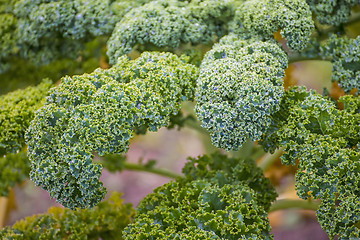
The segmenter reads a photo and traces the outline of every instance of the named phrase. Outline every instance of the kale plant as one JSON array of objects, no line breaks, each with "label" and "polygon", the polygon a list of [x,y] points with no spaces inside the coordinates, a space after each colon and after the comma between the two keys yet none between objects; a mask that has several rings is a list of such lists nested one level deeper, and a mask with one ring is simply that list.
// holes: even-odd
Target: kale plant
[{"label": "kale plant", "polygon": [[[0,96],[0,196],[7,196],[13,186],[29,178],[37,185],[49,192],[65,209],[51,208],[48,213],[30,217],[0,230],[0,238],[5,239],[273,239],[268,216],[270,212],[291,207],[315,210],[320,225],[331,239],[360,239],[360,0],[325,1],[321,0],[139,0],[135,1],[123,0],[35,0],[0,0],[0,86],[5,86]],[[135,164],[127,161],[127,152],[134,136],[173,127],[178,129],[189,128],[199,131],[205,144],[212,144],[202,156],[188,158],[181,174],[157,167],[155,161]],[[173,179],[146,196],[134,210],[130,204],[124,204],[118,193],[103,202],[107,191],[100,179],[103,167],[110,171],[137,170],[162,175]],[[323,94],[302,86],[289,86],[290,69],[299,61],[323,61],[332,64],[332,89],[324,89]],[[280,155],[282,164],[297,166],[295,187],[299,200],[278,200],[274,184],[263,175]],[[32,85],[12,92],[7,89]]]}]

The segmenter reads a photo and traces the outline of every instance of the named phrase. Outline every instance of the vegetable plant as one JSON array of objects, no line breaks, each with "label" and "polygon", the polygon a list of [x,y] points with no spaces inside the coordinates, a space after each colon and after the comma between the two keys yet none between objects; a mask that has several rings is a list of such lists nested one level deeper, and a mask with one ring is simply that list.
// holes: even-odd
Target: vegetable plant
[{"label": "vegetable plant", "polygon": [[[0,195],[6,197],[13,186],[29,178],[66,208],[50,208],[48,213],[32,216],[0,230],[0,239],[273,239],[268,214],[274,211],[291,207],[315,210],[319,223],[331,239],[360,239],[360,0],[325,1],[321,0],[139,0],[135,1],[123,0],[0,0],[0,7],[0,103]],[[134,136],[157,131],[161,128],[191,128],[201,132],[207,152],[200,156],[189,158],[180,175],[156,166],[156,162],[134,164],[127,161],[127,152]],[[114,172],[128,169],[150,172],[172,178],[170,182],[155,189],[135,207],[123,203],[120,193],[114,193],[110,199],[103,200],[107,190],[99,179],[104,168]],[[321,92],[290,82],[291,68],[300,61],[323,61],[332,64],[331,80],[334,86]],[[297,166],[295,188],[300,200],[278,200],[274,184],[263,174],[281,154],[282,164]]]}]

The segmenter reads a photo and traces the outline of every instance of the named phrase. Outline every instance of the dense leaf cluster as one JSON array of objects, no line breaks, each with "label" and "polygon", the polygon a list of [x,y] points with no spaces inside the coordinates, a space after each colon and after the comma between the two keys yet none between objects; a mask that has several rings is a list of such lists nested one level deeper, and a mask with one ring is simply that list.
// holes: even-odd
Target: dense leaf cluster
[{"label": "dense leaf cluster", "polygon": [[325,0],[305,0],[309,5],[311,10],[315,13],[316,17],[319,22],[323,24],[334,25],[336,26],[341,24],[347,22],[349,16],[351,12],[351,8],[356,4],[360,4],[360,0],[337,0],[333,1]]},{"label": "dense leaf cluster", "polygon": [[48,239],[61,240],[65,239],[72,240],[93,240],[104,239],[102,240],[124,239],[122,236],[122,231],[130,222],[135,212],[130,204],[124,204],[120,194],[113,193],[110,198],[92,209],[80,209],[76,211],[57,207],[53,207],[49,209],[48,213],[28,217],[16,223],[11,227],[6,227],[0,231],[0,238],[4,240],[42,239]]},{"label": "dense leaf cluster", "polygon": [[133,7],[143,4],[145,0],[136,1],[120,0],[116,1],[108,0],[81,0],[71,1],[63,0],[59,1],[51,0],[17,0],[13,1],[7,0],[0,4],[0,73],[6,71],[10,66],[10,60],[15,57],[20,57],[25,59],[29,59],[36,64],[48,64],[54,60],[62,57],[75,58],[79,56],[79,51],[84,48],[84,43],[88,42],[98,36],[109,35],[112,31],[116,23],[120,20],[123,15]]},{"label": "dense leaf cluster", "polygon": [[357,88],[357,96],[360,92],[360,36],[354,39],[351,39],[347,37],[337,37],[336,35],[332,35],[325,43],[321,44],[320,50],[320,54],[322,57],[331,61],[333,65],[332,72],[332,81],[337,81],[339,85],[346,93],[350,93],[353,89]]},{"label": "dense leaf cluster", "polygon": [[210,133],[212,141],[215,146],[229,150],[235,150],[239,148],[247,138],[258,141],[270,123],[270,114],[278,110],[283,91],[283,83],[284,71],[287,67],[287,55],[276,42],[269,41],[265,42],[254,39],[242,40],[231,34],[221,39],[210,51],[206,53],[200,68],[200,74],[197,80],[196,97],[197,102],[196,109],[196,113],[204,128],[206,128]]},{"label": "dense leaf cluster", "polygon": [[24,136],[26,131],[29,126],[31,121],[34,117],[35,113],[43,104],[48,91],[53,85],[51,81],[45,78],[39,85],[17,90],[0,96],[0,196],[7,196],[9,193],[9,188],[14,186],[17,183],[19,183],[28,178],[30,169],[30,165],[25,153],[21,151],[25,145],[25,141]]},{"label": "dense leaf cluster", "polygon": [[331,34],[326,40],[320,41],[316,39],[312,39],[310,46],[302,52],[301,52],[300,56],[311,59],[318,59],[331,62],[332,64],[332,73],[331,80],[337,82],[340,87],[344,90],[346,94],[352,94],[359,95],[360,83],[360,35],[355,38],[350,38],[346,36]]},{"label": "dense leaf cluster", "polygon": [[8,13],[1,11],[3,10],[1,4],[0,6],[0,41],[0,73],[4,72],[6,70],[10,67],[10,65],[5,59],[10,55],[16,54],[18,50],[17,45],[16,47],[18,30],[17,25],[17,18],[12,15]]},{"label": "dense leaf cluster", "polygon": [[0,96],[0,157],[8,153],[14,153],[22,149],[25,144],[24,136],[27,129],[37,110],[41,107],[45,100],[47,93],[52,86],[52,82],[49,80],[44,80],[41,84],[12,92]]},{"label": "dense leaf cluster", "polygon": [[124,231],[124,236],[128,239],[232,239],[271,239],[270,228],[267,217],[267,212],[271,202],[275,200],[276,194],[268,179],[264,178],[261,170],[257,168],[254,161],[229,158],[225,155],[217,153],[210,156],[203,156],[196,159],[191,159],[185,166],[183,170],[186,178],[181,178],[155,189],[154,193],[150,194],[143,199],[138,207],[135,219]]},{"label": "dense leaf cluster", "polygon": [[16,154],[10,153],[0,158],[0,196],[8,196],[10,188],[13,187],[16,183],[20,183],[25,180],[29,178],[30,165],[26,153],[22,152]]},{"label": "dense leaf cluster", "polygon": [[286,92],[280,106],[280,110],[272,116],[272,123],[262,142],[266,149],[272,151],[277,147],[284,146],[285,152],[282,157],[283,163],[295,165],[298,161],[298,171],[296,175],[296,188],[298,196],[304,199],[311,197],[322,200],[318,214],[319,221],[325,231],[332,237],[339,235],[340,239],[356,239],[360,237],[360,230],[357,225],[360,219],[359,205],[360,195],[360,117],[360,98],[348,95],[340,98],[339,103],[344,107],[341,111],[335,103],[313,91],[308,91],[304,88],[293,88]]},{"label": "dense leaf cluster", "polygon": [[248,36],[258,35],[266,39],[272,39],[275,32],[281,29],[281,33],[285,38],[289,47],[294,50],[299,51],[303,49],[309,42],[311,33],[314,27],[313,24],[311,12],[305,0],[247,0],[237,10],[233,21],[230,25],[230,30],[237,34]]},{"label": "dense leaf cluster", "polygon": [[65,75],[77,75],[86,72],[91,72],[101,65],[104,66],[102,59],[105,52],[103,46],[106,41],[106,38],[97,38],[84,44],[85,48],[80,54],[79,59],[70,59],[65,57],[55,60],[48,65],[39,65],[30,59],[12,58],[8,63],[10,65],[6,72],[0,73],[0,77],[3,81],[0,80],[0,94],[4,94],[17,89],[21,89],[32,85],[36,85],[40,83],[42,79],[47,78],[55,82]]},{"label": "dense leaf cluster", "polygon": [[193,0],[189,2],[174,0],[169,1],[161,0],[159,1],[153,1],[140,7],[135,8],[126,14],[116,26],[108,43],[108,54],[111,63],[115,63],[118,57],[131,51],[136,44],[151,44],[157,47],[162,48],[167,47],[171,49],[178,47],[182,43],[190,43],[195,44],[212,42],[215,36],[222,36],[226,31],[227,22],[233,14],[234,10],[232,1],[202,0]]},{"label": "dense leaf cluster", "polygon": [[308,5],[303,0],[293,1],[280,0],[274,1],[266,1],[250,0],[240,5],[229,28],[234,33],[224,37],[206,54],[201,65],[200,75],[197,81],[196,106],[196,113],[204,128],[209,130],[214,145],[227,150],[237,150],[247,138],[255,141],[260,139],[270,123],[270,115],[279,109],[280,101],[283,93],[282,80],[288,61],[286,53],[277,44],[273,38],[273,34],[280,29],[282,34],[287,40],[289,47],[295,50],[302,50],[310,40],[310,35],[313,28],[313,23]]},{"label": "dense leaf cluster", "polygon": [[197,180],[218,181],[219,185],[228,184],[236,185],[237,184],[245,185],[251,188],[255,193],[256,202],[260,205],[267,211],[269,210],[271,204],[275,199],[277,195],[268,178],[265,178],[261,169],[257,167],[254,160],[249,158],[245,159],[240,158],[228,157],[226,155],[218,153],[214,153],[210,155],[206,155],[196,158],[189,158],[183,169],[185,183]]},{"label": "dense leaf cluster", "polygon": [[179,112],[181,101],[193,99],[195,79],[197,75],[197,68],[191,65],[183,63],[177,56],[169,53],[146,52],[132,62],[125,57],[120,58],[117,64],[108,70],[97,69],[93,73],[70,77],[64,77],[60,85],[52,90],[45,104],[37,113],[27,133],[28,155],[32,165],[31,178],[35,183],[50,192],[51,197],[57,198],[57,201],[65,206],[73,209],[77,207],[85,208],[95,206],[104,196],[105,190],[99,180],[101,173],[101,165],[92,163],[93,151],[102,154],[126,152],[135,129],[144,127],[152,131],[157,131],[160,127],[167,126],[171,115],[175,115]]},{"label": "dense leaf cluster", "polygon": [[[63,77],[59,86],[49,91],[52,83],[46,80],[38,86],[16,91],[0,97],[0,195],[7,195],[10,187],[27,177],[31,163],[30,178],[61,203],[71,209],[93,207],[103,199],[106,191],[99,179],[102,168],[101,163],[92,163],[94,155],[121,154],[119,158],[107,157],[103,165],[112,171],[124,168],[129,142],[133,135],[157,130],[162,127],[183,126],[187,120],[180,111],[181,101],[196,101],[195,112],[203,127],[209,131],[214,146],[228,150],[237,150],[247,141],[260,141],[266,151],[273,152],[280,147],[286,149],[281,161],[286,164],[298,165],[299,170],[296,175],[296,191],[302,199],[321,199],[317,214],[319,222],[330,237],[342,239],[360,239],[360,233],[360,74],[360,38],[348,39],[345,24],[348,20],[353,6],[360,4],[360,0],[188,0],[153,1],[145,0],[34,0],[0,0],[0,72],[24,76],[32,82],[38,82],[50,71],[31,69],[39,74],[23,74],[19,66],[30,62],[35,65],[53,62],[52,68],[65,70],[50,76],[54,81],[68,73],[74,74],[76,66],[82,65],[80,74],[98,64],[91,61],[102,55],[83,51],[85,44],[95,43],[98,54],[112,32],[107,45],[108,56],[113,68],[97,69],[89,74]],[[153,239],[272,239],[267,217],[271,202],[277,197],[274,189],[253,160],[232,158],[218,153],[189,160],[183,170],[185,176],[156,189],[140,203],[134,222],[125,228],[134,214],[132,207],[122,204],[118,196],[91,209],[77,211],[53,209],[47,214],[32,217],[0,232],[0,239],[123,239]],[[332,80],[337,81],[347,94],[336,102],[304,88],[283,89],[283,79],[290,57],[292,61],[304,57],[329,61],[333,64]],[[125,55],[134,50],[155,50],[185,53],[180,58],[171,53],[145,52],[140,56],[133,52],[131,61]],[[24,135],[27,128],[26,140],[30,163],[22,152],[25,146]],[[284,38],[283,49],[273,36],[278,33]],[[314,39],[309,41],[315,24],[312,19],[319,22]],[[142,169],[152,169],[154,161],[149,161]],[[63,63],[64,58],[78,58],[75,62]],[[9,88],[0,83],[1,93],[7,92]],[[328,37],[328,31],[339,34]],[[19,86],[12,80],[13,88]]]}]

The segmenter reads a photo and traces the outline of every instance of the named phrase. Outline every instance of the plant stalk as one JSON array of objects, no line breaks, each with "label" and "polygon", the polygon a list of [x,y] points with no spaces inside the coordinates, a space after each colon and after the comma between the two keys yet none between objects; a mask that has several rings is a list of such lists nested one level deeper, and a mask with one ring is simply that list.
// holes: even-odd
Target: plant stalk
[{"label": "plant stalk", "polygon": [[258,165],[263,171],[266,171],[271,165],[283,152],[283,149],[285,148],[280,148],[273,153],[274,154],[267,153],[262,159]]},{"label": "plant stalk", "polygon": [[5,225],[6,215],[8,203],[8,198],[6,197],[0,197],[0,229],[4,227]]},{"label": "plant stalk", "polygon": [[201,127],[201,126],[198,121],[193,120],[189,119],[184,122],[185,126],[195,130],[199,132],[207,135],[209,134],[207,130]]},{"label": "plant stalk", "polygon": [[201,139],[206,152],[209,154],[218,151],[218,148],[213,145],[210,138],[209,133],[206,129],[202,128],[199,122],[200,121],[197,121],[189,119],[190,120],[186,120],[184,124],[185,126],[195,130],[199,133]]},{"label": "plant stalk", "polygon": [[326,59],[321,58],[323,57],[318,56],[311,58],[304,56],[300,56],[294,55],[296,56],[290,56],[289,59],[289,65],[296,62],[305,61],[329,61]]},{"label": "plant stalk", "polygon": [[320,204],[320,202],[319,201],[307,200],[286,199],[280,199],[282,200],[278,200],[273,203],[270,208],[269,213],[280,210],[282,210],[294,208],[298,208],[303,209],[316,211],[318,208]]},{"label": "plant stalk", "polygon": [[166,169],[160,168],[150,168],[145,166],[141,164],[132,163],[128,162],[124,162],[124,170],[137,171],[147,172],[156,174],[162,176],[166,177],[173,178],[181,177],[182,175],[179,174]]}]

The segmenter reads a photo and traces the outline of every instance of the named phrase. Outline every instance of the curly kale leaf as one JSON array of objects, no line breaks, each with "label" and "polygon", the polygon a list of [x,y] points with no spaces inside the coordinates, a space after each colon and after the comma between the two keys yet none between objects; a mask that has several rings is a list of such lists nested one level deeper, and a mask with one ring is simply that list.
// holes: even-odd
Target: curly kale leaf
[{"label": "curly kale leaf", "polygon": [[70,77],[64,77],[61,84],[56,88],[52,89],[44,106],[38,111],[27,132],[28,154],[32,169],[30,175],[31,179],[50,193],[51,197],[57,198],[58,202],[72,209],[79,207],[94,207],[104,196],[105,190],[99,180],[101,173],[101,165],[92,163],[93,151],[102,155],[112,153],[122,153],[127,151],[131,139],[135,130],[144,126],[151,131],[157,131],[160,127],[167,126],[171,115],[175,115],[179,112],[181,100],[193,100],[195,80],[197,76],[197,68],[189,64],[183,63],[176,55],[169,53],[152,53],[146,52],[134,61],[129,61],[125,56],[118,60],[118,64],[107,70],[97,69],[93,73]]},{"label": "curly kale leaf", "polygon": [[0,73],[7,71],[10,67],[10,65],[7,61],[3,61],[7,56],[15,54],[18,52],[17,43],[18,38],[17,37],[18,33],[17,20],[12,14],[6,13],[2,13],[0,10]]},{"label": "curly kale leaf", "polygon": [[196,96],[197,103],[195,111],[198,118],[202,123],[202,126],[210,132],[212,141],[215,146],[229,150],[236,150],[249,138],[254,141],[259,139],[270,123],[270,115],[275,111],[279,109],[279,105],[283,92],[283,83],[284,71],[287,66],[287,57],[285,52],[274,42],[264,42],[256,40],[243,40],[237,39],[233,34],[225,37],[206,54],[200,68],[200,74],[197,81]]},{"label": "curly kale leaf", "polygon": [[118,57],[131,51],[136,44],[151,44],[161,48],[167,47],[171,49],[178,47],[182,43],[190,43],[194,44],[211,42],[215,36],[222,36],[225,32],[226,23],[233,14],[232,1],[200,0],[192,1],[189,3],[175,0],[169,1],[154,1],[137,8],[135,8],[125,15],[123,19],[117,24],[108,42],[108,55],[110,59],[110,63],[116,63]]},{"label": "curly kale leaf", "polygon": [[334,1],[324,0],[306,0],[310,7],[310,8],[315,14],[320,23],[324,24],[333,25],[337,26],[348,21],[348,18],[351,12],[351,8],[356,5],[360,4],[360,0],[338,0]]},{"label": "curly kale leaf", "polygon": [[47,95],[47,93],[52,86],[52,82],[46,79],[38,85],[19,90],[0,96],[0,157],[8,153],[14,153],[22,149],[25,144],[24,136],[26,131],[35,115],[35,111],[39,109],[43,104]]},{"label": "curly kale leaf", "polygon": [[328,39],[322,42],[318,40],[312,40],[310,46],[302,52],[300,56],[311,59],[322,59],[325,61],[330,61],[332,64],[332,75],[331,79],[334,83],[336,81],[341,88],[348,94],[352,94],[359,95],[360,83],[360,36],[353,39],[346,36],[340,36],[333,34],[328,37]]},{"label": "curly kale leaf", "polygon": [[130,204],[124,204],[121,198],[121,194],[113,193],[110,198],[92,209],[86,209],[74,211],[57,207],[53,207],[49,209],[48,213],[28,217],[23,220],[17,222],[11,227],[6,227],[0,231],[0,238],[5,240],[18,239],[52,239],[56,240],[69,239],[110,239],[123,239],[122,231],[130,222],[135,213],[135,211]]},{"label": "curly kale leaf", "polygon": [[351,91],[356,88],[357,90],[355,94],[359,95],[360,91],[360,35],[355,39],[350,39],[346,37],[337,37],[336,35],[332,35],[325,43],[321,45],[320,49],[320,53],[322,57],[329,60],[333,63],[332,76],[332,81],[337,81],[340,87],[347,93]]},{"label": "curly kale leaf", "polygon": [[267,213],[255,202],[253,190],[243,185],[234,186],[227,184],[220,186],[208,182],[203,180],[197,180],[184,185],[180,185],[176,182],[172,182],[154,190],[154,193],[150,195],[143,200],[143,204],[139,206],[135,221],[125,229],[124,234],[127,238],[150,239],[180,239],[193,231],[193,239],[201,239],[200,236],[206,239],[270,239],[270,226],[267,219]]},{"label": "curly kale leaf", "polygon": [[348,193],[345,195],[340,195],[335,201],[331,199],[324,199],[321,204],[317,212],[318,221],[328,234],[330,238],[334,239],[337,235],[339,240],[346,239],[360,239],[360,202],[359,191],[357,191],[356,194],[352,193]]},{"label": "curly kale leaf", "polygon": [[0,8],[0,73],[4,72],[10,67],[12,59],[20,57],[24,59],[29,59],[34,65],[44,65],[60,58],[69,58],[76,59],[80,54],[80,50],[84,50],[84,44],[100,36],[109,35],[112,31],[116,24],[123,16],[127,12],[132,8],[144,4],[146,0],[133,1],[125,0],[119,0],[115,1],[109,0],[78,0],[72,1],[62,0],[58,1],[52,0],[19,0],[15,1],[7,1]]},{"label": "curly kale leaf", "polygon": [[112,31],[115,23],[110,8],[110,1],[93,0],[91,1],[80,0],[72,1],[39,1],[21,0],[15,5],[14,14],[18,19],[18,28],[20,29],[18,39],[18,44],[21,50],[19,55],[26,59],[32,59],[34,63],[42,64],[46,64],[60,57],[76,58],[83,47],[83,43],[97,36],[108,34]]},{"label": "curly kale leaf", "polygon": [[196,158],[190,158],[183,168],[183,172],[185,176],[185,181],[204,180],[213,181],[217,181],[219,185],[230,184],[236,185],[237,184],[249,186],[254,192],[254,197],[257,203],[263,206],[266,211],[268,211],[272,202],[275,200],[277,195],[268,178],[265,178],[261,169],[257,167],[254,160],[250,159],[244,159],[230,158],[225,155],[219,153],[215,153],[210,156],[206,155]]},{"label": "curly kale leaf", "polygon": [[[256,168],[255,164],[249,162],[245,163],[238,159],[227,159],[226,155],[216,154],[210,157],[206,156],[191,160],[184,169],[185,178],[180,178],[175,182],[171,182],[160,187],[143,199],[138,207],[135,219],[124,231],[124,237],[131,239],[208,239],[273,239],[270,233],[270,227],[267,217],[267,205],[259,201],[265,187],[270,192],[266,200],[273,201],[276,195],[274,190],[267,181],[261,182],[265,178],[259,175],[261,170]],[[250,180],[243,176],[238,176],[242,173],[248,175],[254,172],[256,176]],[[208,173],[205,168],[212,168]]]},{"label": "curly kale leaf", "polygon": [[20,25],[23,31],[21,36],[22,40],[31,42],[42,37],[45,37],[47,32],[59,32],[64,38],[81,39],[93,36],[103,35],[110,32],[114,23],[112,21],[112,15],[109,6],[111,1],[102,1],[96,0],[88,1],[84,0],[68,1],[56,1],[40,0],[38,1],[22,0],[16,3],[14,11],[16,16],[18,16],[21,20]]},{"label": "curly kale leaf", "polygon": [[275,32],[281,29],[281,33],[285,38],[289,47],[294,50],[299,51],[306,47],[307,43],[309,42],[311,33],[314,27],[310,10],[305,0],[250,0],[245,2],[237,10],[233,21],[230,25],[230,31],[242,35],[248,36],[259,35],[266,39],[272,39]]},{"label": "curly kale leaf", "polygon": [[[262,142],[265,148],[271,151],[280,146],[285,146],[285,152],[282,156],[283,163],[296,165],[297,160],[299,169],[296,175],[296,188],[298,196],[304,199],[311,197],[323,200],[318,213],[319,220],[323,228],[330,236],[339,235],[341,239],[349,239],[360,232],[356,225],[360,216],[358,212],[358,201],[360,190],[360,161],[359,143],[360,139],[360,98],[349,95],[339,98],[344,107],[341,111],[332,101],[312,91],[308,92],[305,88],[293,88],[286,92],[282,101],[280,110],[273,115],[273,121]],[[350,220],[342,215],[351,216]],[[332,214],[339,216],[335,218]]]},{"label": "curly kale leaf", "polygon": [[143,5],[152,1],[153,0],[112,0],[111,3],[111,10],[116,18],[115,23],[119,22],[123,16],[127,13],[132,9]]},{"label": "curly kale leaf", "polygon": [[[4,94],[17,89],[39,84],[44,78],[48,78],[54,82],[67,75],[71,76],[93,71],[102,64],[100,60],[106,52],[102,49],[106,41],[104,38],[96,38],[96,39],[85,44],[85,49],[80,53],[81,57],[76,60],[75,59],[61,58],[54,61],[47,65],[37,65],[28,59],[13,58],[9,61],[10,67],[6,72],[0,74],[0,79],[6,79],[6,81],[0,81],[0,94]],[[26,76],[26,81],[24,81],[24,76]]]},{"label": "curly kale leaf", "polygon": [[22,152],[17,154],[8,154],[0,158],[0,196],[8,196],[10,187],[13,187],[16,183],[20,183],[25,180],[29,178],[30,165],[27,157],[25,153]]}]

